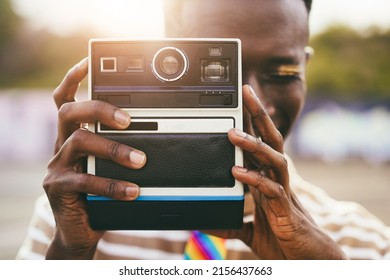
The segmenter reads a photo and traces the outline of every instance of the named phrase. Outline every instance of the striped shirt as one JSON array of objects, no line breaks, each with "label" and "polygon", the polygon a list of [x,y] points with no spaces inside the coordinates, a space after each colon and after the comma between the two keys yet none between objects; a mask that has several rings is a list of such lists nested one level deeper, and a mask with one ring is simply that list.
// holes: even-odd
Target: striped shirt
[{"label": "striped shirt", "polygon": [[[336,201],[321,189],[303,180],[296,171],[290,159],[289,162],[290,185],[302,204],[321,228],[338,243],[349,258],[354,259],[390,259],[390,228],[357,203],[342,201]],[[191,234],[189,231],[107,231],[98,244],[94,259],[123,259],[166,260],[182,259],[185,245]],[[43,259],[54,235],[55,223],[53,215],[46,196],[43,195],[37,199],[34,211],[26,237],[17,255],[16,259]],[[258,259],[245,244],[239,240],[226,240],[227,254],[227,259]],[[252,211],[254,203],[248,195],[245,199],[245,220],[253,219]]]}]

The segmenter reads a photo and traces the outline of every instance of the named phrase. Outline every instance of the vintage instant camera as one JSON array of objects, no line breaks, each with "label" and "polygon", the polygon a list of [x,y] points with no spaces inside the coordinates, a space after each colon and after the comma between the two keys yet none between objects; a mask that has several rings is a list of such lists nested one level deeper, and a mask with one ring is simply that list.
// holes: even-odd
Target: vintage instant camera
[{"label": "vintage instant camera", "polygon": [[242,116],[241,48],[239,39],[182,39],[148,40],[92,39],[89,45],[89,95],[91,99],[104,101],[128,111],[132,118],[131,124],[126,130],[115,130],[98,123],[89,123],[89,130],[100,135],[143,151],[147,154],[147,163],[142,169],[136,170],[126,168],[110,161],[89,156],[88,161],[88,173],[103,177],[127,181],[138,184],[141,188],[140,197],[134,201],[117,201],[104,197],[88,195],[87,201],[90,224],[95,229],[237,229],[242,226],[244,198],[242,184],[234,179],[231,173],[233,165],[243,165],[243,155],[241,150],[230,143],[227,136],[228,130],[232,128],[242,129],[243,122]]}]

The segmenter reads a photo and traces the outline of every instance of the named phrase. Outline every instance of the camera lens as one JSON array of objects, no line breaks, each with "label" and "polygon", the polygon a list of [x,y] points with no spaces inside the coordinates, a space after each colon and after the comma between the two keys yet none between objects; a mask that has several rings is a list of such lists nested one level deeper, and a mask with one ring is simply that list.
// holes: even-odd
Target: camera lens
[{"label": "camera lens", "polygon": [[179,71],[180,67],[180,63],[176,57],[172,56],[166,56],[161,60],[160,67],[162,71],[163,72],[168,75],[172,75],[177,73]]},{"label": "camera lens", "polygon": [[188,63],[187,58],[184,52],[179,49],[172,47],[166,47],[161,49],[157,52],[153,58],[152,65],[152,70],[156,77],[161,80],[165,82],[169,82],[176,81],[183,77],[183,76],[187,71],[188,67]]}]

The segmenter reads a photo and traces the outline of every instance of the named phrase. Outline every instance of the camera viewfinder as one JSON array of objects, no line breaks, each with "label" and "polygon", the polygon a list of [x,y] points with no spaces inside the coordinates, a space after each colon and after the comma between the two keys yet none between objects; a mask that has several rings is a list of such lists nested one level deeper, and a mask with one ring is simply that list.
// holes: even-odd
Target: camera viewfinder
[{"label": "camera viewfinder", "polygon": [[117,64],[116,57],[101,57],[100,62],[100,66],[101,72],[116,72],[117,70]]}]

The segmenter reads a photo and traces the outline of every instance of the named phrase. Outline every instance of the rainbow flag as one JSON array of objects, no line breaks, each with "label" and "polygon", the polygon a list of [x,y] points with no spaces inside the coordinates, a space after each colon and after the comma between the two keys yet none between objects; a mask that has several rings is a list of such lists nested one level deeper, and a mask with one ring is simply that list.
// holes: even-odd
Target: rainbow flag
[{"label": "rainbow flag", "polygon": [[199,231],[193,231],[191,236],[186,245],[184,255],[184,260],[221,260],[226,258],[227,251],[225,245],[225,239],[213,236],[203,233]]}]

